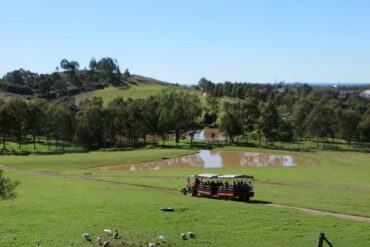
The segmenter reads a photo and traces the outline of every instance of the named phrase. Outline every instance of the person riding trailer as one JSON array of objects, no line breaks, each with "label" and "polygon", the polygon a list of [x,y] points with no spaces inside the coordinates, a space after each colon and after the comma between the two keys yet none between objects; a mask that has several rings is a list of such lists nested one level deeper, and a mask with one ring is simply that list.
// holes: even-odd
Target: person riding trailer
[{"label": "person riding trailer", "polygon": [[214,197],[226,199],[230,199],[232,198],[241,200],[245,201],[249,201],[249,198],[254,196],[253,187],[253,183],[254,177],[246,175],[230,175],[208,174],[200,174],[188,177],[188,182],[187,187],[182,189],[184,194],[188,194],[193,196],[210,197]]}]

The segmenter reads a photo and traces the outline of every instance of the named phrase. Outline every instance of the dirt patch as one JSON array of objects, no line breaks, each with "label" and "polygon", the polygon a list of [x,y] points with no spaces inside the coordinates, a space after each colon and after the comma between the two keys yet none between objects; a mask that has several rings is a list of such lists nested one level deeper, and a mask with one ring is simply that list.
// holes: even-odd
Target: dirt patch
[{"label": "dirt patch", "polygon": [[365,222],[369,222],[370,224],[370,217],[360,216],[345,214],[336,213],[318,210],[311,209],[307,208],[303,208],[285,205],[277,204],[266,204],[266,206],[268,206],[277,208],[290,209],[294,209],[303,212],[315,215],[324,216],[330,216],[338,218],[351,220]]}]

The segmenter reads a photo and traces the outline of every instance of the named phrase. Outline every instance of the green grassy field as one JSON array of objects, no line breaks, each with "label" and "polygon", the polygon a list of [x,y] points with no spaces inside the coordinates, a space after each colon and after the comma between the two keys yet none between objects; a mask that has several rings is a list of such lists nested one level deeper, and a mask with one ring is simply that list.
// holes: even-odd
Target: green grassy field
[{"label": "green grassy field", "polygon": [[106,88],[94,91],[82,93],[76,96],[75,97],[77,103],[85,99],[95,97],[101,97],[105,104],[114,99],[118,97],[122,97],[126,99],[131,98],[135,99],[138,98],[145,98],[151,95],[155,95],[163,89],[169,87],[169,86],[158,84],[140,84],[136,85],[132,85],[127,89],[122,89],[118,87],[110,86]]},{"label": "green grassy field", "polygon": [[[91,246],[82,241],[81,233],[88,232],[95,237],[102,234],[104,228],[118,229],[124,236],[120,241],[113,241],[115,247],[122,241],[137,246],[147,246],[147,242],[156,242],[159,234],[166,234],[170,246],[315,246],[319,232],[325,232],[335,246],[370,246],[370,223],[359,222],[299,212],[293,209],[281,209],[270,207],[262,203],[246,203],[187,197],[177,192],[185,183],[185,176],[206,171],[202,169],[168,169],[130,172],[124,171],[99,171],[88,168],[103,165],[123,165],[167,158],[194,153],[194,149],[176,149],[145,148],[133,150],[109,152],[105,151],[55,155],[0,156],[0,164],[25,169],[49,171],[43,174],[34,174],[21,170],[4,172],[6,176],[19,180],[21,184],[18,188],[18,197],[13,201],[0,201],[0,246],[36,246],[39,240],[43,246]],[[293,167],[259,167],[208,169],[207,172],[224,173],[243,173],[256,176],[255,197],[256,202],[269,202],[355,215],[370,216],[370,181],[368,176],[370,169],[370,154],[362,153],[321,151],[304,153],[236,147],[228,147],[221,150],[262,152],[298,155],[315,160],[317,164]],[[153,186],[161,188],[142,188],[82,179],[85,177],[107,181]],[[197,232],[198,238],[185,241],[180,240],[180,232],[192,231]],[[167,206],[173,207],[178,210],[173,213],[165,213],[158,209]],[[82,175],[86,172],[92,172],[89,176]]]}]

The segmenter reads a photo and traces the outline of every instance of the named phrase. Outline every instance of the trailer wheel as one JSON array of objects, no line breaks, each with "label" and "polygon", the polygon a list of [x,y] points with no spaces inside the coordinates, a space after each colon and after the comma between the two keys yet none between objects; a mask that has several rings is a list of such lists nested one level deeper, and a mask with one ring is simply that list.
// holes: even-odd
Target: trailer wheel
[{"label": "trailer wheel", "polygon": [[250,202],[250,196],[246,196],[245,198],[245,202]]}]

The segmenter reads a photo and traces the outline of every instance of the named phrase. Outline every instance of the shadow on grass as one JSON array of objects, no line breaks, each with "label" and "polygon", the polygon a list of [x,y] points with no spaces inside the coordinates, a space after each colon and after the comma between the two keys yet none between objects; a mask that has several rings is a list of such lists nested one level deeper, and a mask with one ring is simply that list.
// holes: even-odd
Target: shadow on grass
[{"label": "shadow on grass", "polygon": [[247,203],[254,204],[271,204],[273,203],[269,201],[259,200],[251,200]]}]

